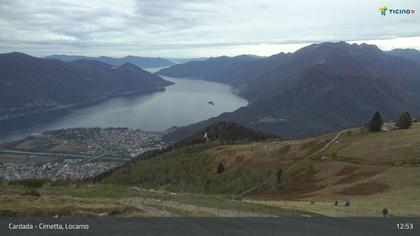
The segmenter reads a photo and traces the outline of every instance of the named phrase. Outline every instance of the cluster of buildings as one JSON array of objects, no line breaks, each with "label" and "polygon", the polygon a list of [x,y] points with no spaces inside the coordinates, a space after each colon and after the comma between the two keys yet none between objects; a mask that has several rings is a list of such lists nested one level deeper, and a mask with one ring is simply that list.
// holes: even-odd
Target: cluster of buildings
[{"label": "cluster of buildings", "polygon": [[106,162],[102,161],[92,162],[86,162],[81,159],[63,159],[65,160],[52,161],[41,163],[20,163],[16,164],[14,163],[0,163],[0,180],[11,180],[30,179],[69,180],[83,179],[96,176],[108,170],[119,166],[122,162]]},{"label": "cluster of buildings", "polygon": [[162,134],[158,132],[153,132],[145,131],[138,129],[134,130],[125,128],[108,128],[106,129],[101,129],[91,138],[87,140],[87,144],[91,153],[107,150],[111,155],[116,156],[125,156],[134,157],[144,152],[155,149],[160,149],[166,146],[162,139]]},{"label": "cluster of buildings", "polygon": [[[114,168],[146,151],[163,148],[167,146],[162,139],[162,133],[145,131],[137,129],[135,130],[124,128],[73,128],[46,132],[46,133],[31,136],[31,145],[39,145],[37,146],[31,146],[30,150],[20,150],[13,146],[8,148],[18,152],[23,151],[25,152],[18,154],[27,156],[27,160],[22,163],[16,163],[10,162],[0,163],[0,180],[13,180],[33,178],[40,179],[48,179],[52,180],[63,179],[69,180],[82,179],[96,176],[110,169]],[[45,154],[54,159],[42,161],[36,157]],[[45,146],[54,149],[41,149]],[[34,153],[32,150],[40,150]],[[61,147],[61,149],[54,148]]]}]

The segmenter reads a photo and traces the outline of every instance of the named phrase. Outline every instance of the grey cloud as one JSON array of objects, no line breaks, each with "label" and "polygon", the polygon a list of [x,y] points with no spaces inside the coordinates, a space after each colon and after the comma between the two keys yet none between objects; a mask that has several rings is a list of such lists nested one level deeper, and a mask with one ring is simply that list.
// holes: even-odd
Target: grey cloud
[{"label": "grey cloud", "polygon": [[183,28],[204,23],[214,13],[212,10],[212,5],[217,1],[182,0],[156,0],[154,1],[136,1],[136,10],[140,19],[154,25],[162,25],[170,27],[181,27]]},{"label": "grey cloud", "polygon": [[[82,52],[87,54],[92,53],[105,53],[128,54],[132,52],[143,53],[147,55],[170,51],[174,53],[192,55],[197,50],[211,50],[245,45],[278,44],[302,44],[326,41],[348,41],[386,39],[398,37],[407,37],[420,36],[419,15],[404,17],[380,17],[376,8],[380,1],[370,1],[356,0],[345,7],[332,0],[313,0],[309,1],[299,0],[291,2],[272,0],[251,1],[239,0],[224,1],[220,0],[173,0],[103,1],[93,2],[82,0],[64,0],[60,1],[44,0],[33,1],[13,0],[1,0],[0,5],[0,51],[21,50],[28,53],[41,54]],[[178,56],[176,55],[155,55],[159,56]]]}]

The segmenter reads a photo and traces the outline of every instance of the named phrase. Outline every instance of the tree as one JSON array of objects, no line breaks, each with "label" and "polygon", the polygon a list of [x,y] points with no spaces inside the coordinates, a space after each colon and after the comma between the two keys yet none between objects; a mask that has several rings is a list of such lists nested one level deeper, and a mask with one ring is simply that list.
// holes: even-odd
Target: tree
[{"label": "tree", "polygon": [[396,126],[400,129],[407,129],[411,127],[412,123],[412,119],[408,112],[403,112],[405,113],[402,113],[397,122]]},{"label": "tree", "polygon": [[219,164],[217,168],[217,174],[219,174],[225,171],[225,168],[222,162],[220,163]]},{"label": "tree", "polygon": [[382,118],[379,112],[376,112],[373,116],[369,124],[369,131],[372,132],[376,132],[380,131],[382,126],[383,122]]}]

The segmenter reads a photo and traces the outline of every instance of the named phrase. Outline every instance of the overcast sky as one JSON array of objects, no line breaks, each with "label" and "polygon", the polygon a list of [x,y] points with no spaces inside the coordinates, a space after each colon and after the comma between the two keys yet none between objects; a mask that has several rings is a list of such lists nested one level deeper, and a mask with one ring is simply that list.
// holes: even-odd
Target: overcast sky
[{"label": "overcast sky", "polygon": [[[60,1],[44,0],[29,1],[19,0],[0,0],[0,52],[18,51],[37,56],[52,54],[94,55],[123,56],[128,55],[174,57],[192,57],[247,54],[270,55],[283,51],[289,52],[311,43],[330,41],[346,41],[375,43],[383,49],[404,48],[410,47],[420,49],[420,0],[393,0],[389,1],[365,0],[252,0],[108,0],[64,0]],[[416,9],[418,13],[410,15],[393,15],[381,16],[378,8],[384,5],[390,8]]]}]

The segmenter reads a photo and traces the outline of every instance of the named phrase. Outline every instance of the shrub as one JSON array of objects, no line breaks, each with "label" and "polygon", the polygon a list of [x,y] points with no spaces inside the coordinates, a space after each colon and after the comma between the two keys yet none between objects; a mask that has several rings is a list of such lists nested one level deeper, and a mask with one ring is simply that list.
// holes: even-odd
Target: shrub
[{"label": "shrub", "polygon": [[36,179],[23,179],[25,180],[21,180],[17,181],[17,184],[20,185],[24,186],[28,188],[32,188],[36,189],[37,188],[41,188],[46,182],[46,180]]},{"label": "shrub", "polygon": [[35,189],[31,189],[29,190],[28,190],[24,193],[21,195],[27,195],[32,196],[39,197],[42,195]]},{"label": "shrub", "polygon": [[225,167],[224,167],[223,163],[219,163],[218,167],[217,168],[217,174],[219,174],[225,171]]},{"label": "shrub", "polygon": [[238,195],[234,197],[234,200],[238,201],[242,201],[242,197]]}]

